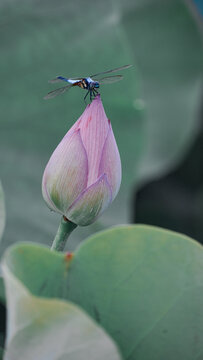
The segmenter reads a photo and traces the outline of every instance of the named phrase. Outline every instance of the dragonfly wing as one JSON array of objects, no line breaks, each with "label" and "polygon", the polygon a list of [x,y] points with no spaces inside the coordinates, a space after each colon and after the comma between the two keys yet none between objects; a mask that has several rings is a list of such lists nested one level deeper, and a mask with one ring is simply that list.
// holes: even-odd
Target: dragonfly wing
[{"label": "dragonfly wing", "polygon": [[69,85],[56,89],[48,93],[44,98],[45,100],[53,98],[64,93],[72,87],[72,84],[69,84]]},{"label": "dragonfly wing", "polygon": [[133,65],[128,64],[130,65],[125,65],[114,69],[103,72],[98,73],[90,76],[92,78],[105,74],[115,72],[126,69],[132,66]]},{"label": "dragonfly wing", "polygon": [[50,83],[57,83],[62,81],[64,80],[62,80],[57,77],[48,81]]},{"label": "dragonfly wing", "polygon": [[123,76],[121,75],[114,75],[116,76],[112,76],[104,77],[96,80],[100,83],[98,84],[106,84],[113,83],[119,81],[123,79]]}]

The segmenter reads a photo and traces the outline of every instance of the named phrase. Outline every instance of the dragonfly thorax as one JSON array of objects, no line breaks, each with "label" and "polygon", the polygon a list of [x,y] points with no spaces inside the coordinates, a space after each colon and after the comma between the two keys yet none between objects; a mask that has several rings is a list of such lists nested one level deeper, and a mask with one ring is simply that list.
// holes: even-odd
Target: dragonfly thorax
[{"label": "dragonfly thorax", "polygon": [[99,88],[99,82],[97,81],[92,80],[89,76],[88,78],[86,78],[82,79],[83,85],[85,82],[86,86],[86,88],[84,85],[84,89],[85,88],[89,90],[91,90],[95,88]]},{"label": "dragonfly thorax", "polygon": [[78,85],[84,89],[89,89],[89,82],[87,78],[83,78],[77,85]]}]

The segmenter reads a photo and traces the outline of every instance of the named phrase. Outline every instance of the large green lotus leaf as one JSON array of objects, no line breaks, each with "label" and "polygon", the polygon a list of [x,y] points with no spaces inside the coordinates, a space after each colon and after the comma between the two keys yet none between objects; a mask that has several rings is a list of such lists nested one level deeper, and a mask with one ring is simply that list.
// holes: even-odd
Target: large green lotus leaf
[{"label": "large green lotus leaf", "polygon": [[195,113],[198,104],[201,55],[201,42],[195,21],[181,0],[164,1],[153,0],[149,1],[92,1],[73,0],[45,1],[40,4],[33,0],[22,0],[17,3],[4,1],[0,3],[1,29],[0,37],[1,47],[0,67],[1,71],[1,121],[0,144],[1,175],[4,183],[7,200],[8,216],[7,228],[2,249],[14,241],[31,240],[49,244],[54,236],[59,219],[55,214],[51,215],[43,202],[41,195],[41,180],[44,168],[52,152],[66,132],[84,109],[83,92],[80,88],[71,89],[68,94],[46,102],[41,99],[49,91],[55,87],[46,82],[60,73],[66,76],[81,76],[119,66],[128,63],[134,64],[134,68],[124,71],[125,79],[118,84],[106,85],[101,89],[102,97],[107,115],[111,120],[121,155],[123,171],[122,187],[116,201],[95,225],[75,231],[69,248],[74,248],[78,241],[94,231],[108,225],[126,221],[129,216],[129,207],[133,185],[139,179],[148,177],[165,170],[183,154],[194,137],[197,124]]},{"label": "large green lotus leaf", "polygon": [[160,177],[160,175],[167,172],[179,162],[191,146],[199,129],[198,122],[199,102],[201,96],[203,61],[203,53],[202,40],[193,21],[192,16],[198,20],[198,16],[195,16],[195,10],[191,5],[187,7],[188,2],[180,0],[138,0],[134,2],[127,0],[124,5],[128,7],[123,16],[123,26],[137,66],[141,77],[142,97],[146,106],[146,119],[145,146],[141,158],[138,173],[139,181],[146,181],[152,178]]},{"label": "large green lotus leaf", "polygon": [[141,225],[118,227],[96,234],[80,246],[71,259],[70,254],[60,254],[49,250],[41,246],[26,244],[15,245],[8,250],[4,258],[4,265],[36,296],[66,299],[70,300],[83,308],[99,323],[103,326],[121,348],[124,358],[130,360],[177,360],[182,359],[187,360],[202,359],[203,353],[203,311],[202,307],[203,289],[203,253],[202,246],[190,238],[177,233],[157,228]]},{"label": "large green lotus leaf", "polygon": [[121,360],[119,353],[113,342],[100,326],[99,326],[83,311],[73,304],[64,301],[53,299],[43,299],[33,296],[19,280],[10,271],[8,266],[4,265],[3,269],[6,286],[8,309],[8,317],[7,348],[5,353],[4,360],[20,360],[24,359],[35,360],[63,360],[67,359],[72,360],[101,360],[105,359],[114,360]]}]

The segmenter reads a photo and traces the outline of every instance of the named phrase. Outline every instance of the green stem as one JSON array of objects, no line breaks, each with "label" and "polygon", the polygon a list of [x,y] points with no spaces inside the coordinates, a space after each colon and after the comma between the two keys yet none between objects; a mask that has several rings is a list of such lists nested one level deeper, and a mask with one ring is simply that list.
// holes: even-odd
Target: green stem
[{"label": "green stem", "polygon": [[67,240],[72,231],[77,227],[77,225],[68,220],[65,216],[62,216],[60,224],[57,232],[55,238],[51,247],[51,250],[62,251],[64,250],[66,243]]}]

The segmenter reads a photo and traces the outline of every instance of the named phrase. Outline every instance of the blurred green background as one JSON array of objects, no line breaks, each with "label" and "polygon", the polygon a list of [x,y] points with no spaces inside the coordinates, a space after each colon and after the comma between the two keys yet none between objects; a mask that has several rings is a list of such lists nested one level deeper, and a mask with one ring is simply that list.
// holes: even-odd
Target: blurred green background
[{"label": "blurred green background", "polygon": [[[84,92],[78,88],[73,88],[69,93],[48,101],[43,101],[43,96],[55,87],[47,82],[58,74],[69,77],[86,76],[126,64],[133,64],[133,68],[123,72],[124,80],[118,83],[103,86],[101,92],[104,108],[111,121],[122,159],[123,174],[121,190],[115,201],[102,217],[92,226],[77,229],[71,237],[68,247],[71,251],[83,239],[96,231],[118,223],[135,222],[151,223],[173,229],[191,235],[200,241],[203,230],[203,203],[202,160],[201,79],[203,61],[202,42],[202,19],[193,3],[176,0],[148,0],[102,1],[28,0],[12,1],[0,0],[0,20],[1,28],[0,37],[1,53],[0,62],[1,82],[0,91],[1,107],[0,130],[0,157],[1,171],[0,175],[5,195],[7,219],[5,231],[1,246],[1,253],[10,244],[17,241],[30,241],[51,244],[59,224],[60,216],[49,211],[41,197],[41,180],[44,168],[51,154],[63,136],[84,110]],[[180,175],[181,168],[186,160],[186,166]],[[167,182],[168,176],[172,176],[169,187]],[[187,162],[188,157],[193,159]]]}]

